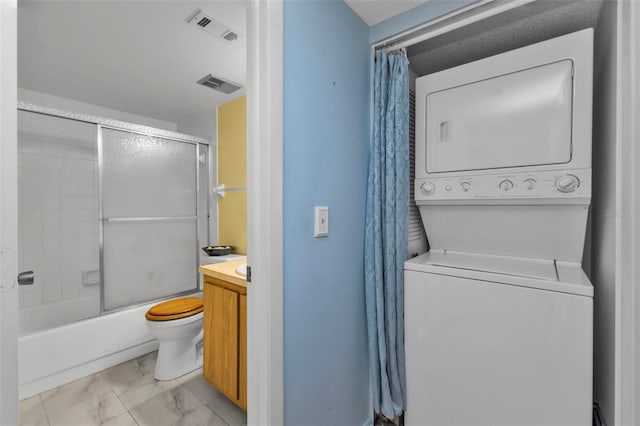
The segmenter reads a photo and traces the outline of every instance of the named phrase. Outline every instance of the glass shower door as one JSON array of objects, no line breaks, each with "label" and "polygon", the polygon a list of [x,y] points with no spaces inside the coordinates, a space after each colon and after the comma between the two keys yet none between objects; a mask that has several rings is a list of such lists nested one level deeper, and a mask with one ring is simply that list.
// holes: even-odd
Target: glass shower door
[{"label": "glass shower door", "polygon": [[20,331],[22,335],[64,325],[100,314],[100,280],[98,207],[99,203],[97,133],[96,125],[71,119],[20,110],[18,114],[18,196],[19,208],[18,227],[20,258],[19,271],[34,270],[35,284],[20,287]]},{"label": "glass shower door", "polygon": [[102,127],[100,147],[102,157],[103,267],[103,310],[108,311],[187,292],[197,290],[198,221],[197,196],[198,145]]}]

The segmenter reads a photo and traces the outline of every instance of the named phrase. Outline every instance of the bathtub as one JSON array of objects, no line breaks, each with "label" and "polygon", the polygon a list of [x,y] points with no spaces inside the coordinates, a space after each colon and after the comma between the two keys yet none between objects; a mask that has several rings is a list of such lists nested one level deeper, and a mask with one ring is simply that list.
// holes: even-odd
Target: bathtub
[{"label": "bathtub", "polygon": [[[18,339],[19,361],[19,392],[21,400],[145,354],[157,349],[159,343],[149,334],[144,313],[156,302],[143,305],[35,333],[22,336]],[[193,296],[202,297],[202,292],[197,292]]]}]

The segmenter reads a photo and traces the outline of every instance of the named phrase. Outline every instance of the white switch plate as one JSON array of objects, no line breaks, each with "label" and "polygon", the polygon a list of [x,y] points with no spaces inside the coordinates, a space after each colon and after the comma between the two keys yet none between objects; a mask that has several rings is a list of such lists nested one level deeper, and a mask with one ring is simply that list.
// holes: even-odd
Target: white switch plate
[{"label": "white switch plate", "polygon": [[324,206],[315,206],[315,216],[314,237],[327,237],[329,230],[329,211],[328,207]]}]

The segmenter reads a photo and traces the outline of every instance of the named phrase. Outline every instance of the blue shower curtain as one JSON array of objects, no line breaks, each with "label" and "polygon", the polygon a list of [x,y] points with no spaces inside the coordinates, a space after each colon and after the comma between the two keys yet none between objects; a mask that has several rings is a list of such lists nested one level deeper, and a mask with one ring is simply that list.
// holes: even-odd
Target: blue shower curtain
[{"label": "blue shower curtain", "polygon": [[365,285],[370,367],[375,412],[391,419],[401,414],[405,408],[404,321],[403,278],[403,264],[407,257],[407,233],[409,190],[409,106],[408,61],[404,51],[389,52],[377,51],[375,59],[374,90],[374,121],[373,138],[370,149],[366,211],[365,246]]}]

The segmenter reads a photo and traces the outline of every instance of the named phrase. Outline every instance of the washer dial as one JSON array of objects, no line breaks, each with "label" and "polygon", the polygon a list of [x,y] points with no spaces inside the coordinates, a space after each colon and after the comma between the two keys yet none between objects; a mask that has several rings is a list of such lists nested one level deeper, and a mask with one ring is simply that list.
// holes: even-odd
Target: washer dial
[{"label": "washer dial", "polygon": [[528,178],[523,181],[527,190],[532,190],[535,188],[536,184],[536,180],[532,178]]},{"label": "washer dial", "polygon": [[514,185],[513,182],[507,179],[503,179],[499,184],[499,188],[505,191],[508,191],[512,189]]},{"label": "washer dial", "polygon": [[436,192],[436,188],[433,182],[425,182],[421,184],[420,189],[420,190],[424,195],[429,196]]},{"label": "washer dial", "polygon": [[579,187],[580,183],[579,179],[575,176],[570,174],[566,174],[561,176],[557,178],[555,183],[556,187],[560,192],[567,193],[573,192]]}]

